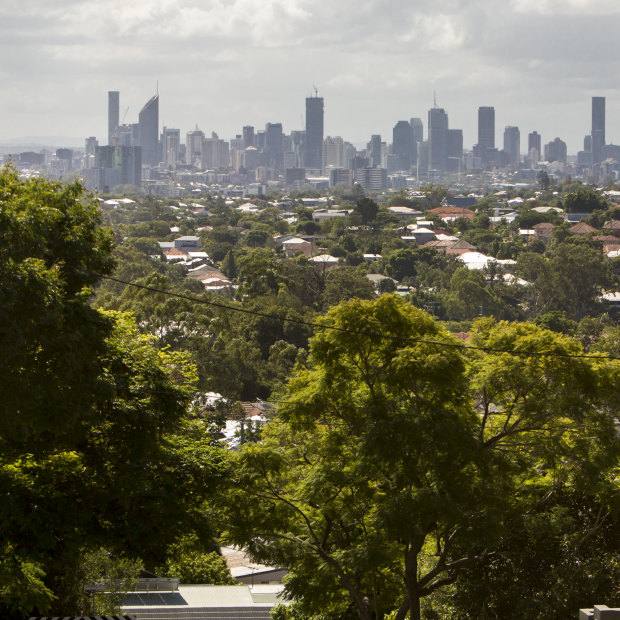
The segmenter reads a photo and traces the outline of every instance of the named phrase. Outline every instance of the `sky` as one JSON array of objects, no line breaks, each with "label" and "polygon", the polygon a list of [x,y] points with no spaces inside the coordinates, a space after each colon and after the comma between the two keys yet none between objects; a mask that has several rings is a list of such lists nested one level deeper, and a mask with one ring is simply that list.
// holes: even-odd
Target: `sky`
[{"label": "sky", "polygon": [[607,0],[1,0],[0,9],[0,142],[28,136],[97,136],[102,144],[107,143],[107,90],[120,90],[120,117],[136,123],[141,106],[158,90],[160,97],[160,125],[179,128],[182,134],[196,127],[229,140],[249,124],[261,130],[267,122],[282,122],[285,133],[302,128],[306,97],[316,88],[325,101],[325,135],[339,135],[359,146],[377,132],[390,143],[396,121],[422,117],[426,137],[427,114],[434,101],[448,112],[450,128],[463,128],[466,149],[477,141],[477,107],[496,107],[496,146],[502,147],[504,126],[519,125],[522,153],[527,149],[527,133],[537,129],[544,144],[559,136],[567,142],[569,154],[583,149],[583,136],[591,130],[591,96],[606,96],[607,142],[620,144],[620,1]]}]

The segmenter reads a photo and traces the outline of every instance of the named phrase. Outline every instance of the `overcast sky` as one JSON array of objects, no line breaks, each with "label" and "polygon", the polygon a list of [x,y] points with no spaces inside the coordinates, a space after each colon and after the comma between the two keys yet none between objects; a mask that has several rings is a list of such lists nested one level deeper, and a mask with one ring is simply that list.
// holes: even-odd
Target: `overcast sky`
[{"label": "overcast sky", "polygon": [[545,143],[558,136],[566,140],[570,154],[582,148],[583,136],[591,129],[591,96],[607,97],[607,142],[620,143],[620,0],[0,0],[0,141],[25,136],[97,136],[104,145],[107,140],[107,90],[119,90],[125,122],[136,122],[140,108],[154,93],[159,82],[160,124],[180,128],[183,135],[195,126],[229,140],[247,123],[263,129],[265,122],[282,122],[286,132],[303,128],[304,101],[315,84],[325,100],[325,135],[338,135],[359,145],[378,132],[389,142],[395,122],[417,116],[423,118],[426,137],[427,114],[436,90],[437,104],[448,112],[450,127],[463,129],[466,149],[477,141],[477,108],[485,104],[496,108],[496,145],[501,148],[505,125],[520,126],[522,152],[527,148],[527,134],[536,128]]}]

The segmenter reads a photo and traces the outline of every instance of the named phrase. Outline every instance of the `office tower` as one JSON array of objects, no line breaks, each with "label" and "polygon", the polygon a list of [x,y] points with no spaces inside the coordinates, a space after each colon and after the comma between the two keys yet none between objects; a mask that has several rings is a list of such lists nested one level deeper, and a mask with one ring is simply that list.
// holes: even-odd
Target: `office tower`
[{"label": "office tower", "polygon": [[358,167],[355,172],[355,180],[364,190],[375,191],[381,191],[387,189],[387,170],[384,168]]},{"label": "office tower", "polygon": [[461,172],[462,168],[463,148],[463,133],[461,129],[448,129],[447,136],[447,170],[454,172]]},{"label": "office tower", "polygon": [[447,154],[448,116],[444,109],[435,107],[428,111],[428,169],[442,171],[447,169]]},{"label": "office tower", "polygon": [[416,150],[414,136],[414,130],[410,123],[404,120],[397,122],[393,129],[393,136],[392,153],[398,156],[398,170],[408,171],[414,163]]},{"label": "office tower", "polygon": [[536,130],[528,134],[528,155],[530,159],[530,163],[534,164],[539,162],[542,153],[541,146],[541,137]]},{"label": "office tower", "polygon": [[321,168],[322,162],[322,152],[324,133],[324,99],[320,97],[316,96],[306,98],[306,106],[305,129],[306,133],[305,148],[305,159],[304,163],[305,167],[314,169]]},{"label": "office tower", "polygon": [[567,161],[567,147],[565,142],[558,137],[553,141],[545,145],[544,149],[545,157],[546,162],[552,162],[556,161],[564,163],[568,162]]},{"label": "office tower", "polygon": [[230,154],[228,142],[218,137],[217,133],[213,132],[210,138],[205,138],[203,142],[202,165],[202,169],[211,169],[228,168],[230,163]]},{"label": "office tower", "polygon": [[196,127],[196,129],[187,133],[186,136],[186,163],[197,168],[202,168],[203,151],[205,134]]},{"label": "office tower", "polygon": [[97,146],[95,156],[94,184],[96,188],[102,191],[111,191],[115,185],[134,185],[140,188],[142,180],[141,146]]},{"label": "office tower", "polygon": [[142,148],[142,164],[153,167],[159,164],[160,159],[159,154],[159,141],[158,143],[159,132],[158,128],[159,122],[159,96],[156,94],[148,100],[139,113],[139,143]]},{"label": "office tower", "polygon": [[255,146],[254,131],[254,126],[244,126],[242,131],[243,139],[243,150],[251,146]]},{"label": "office tower", "polygon": [[481,149],[483,156],[486,152],[495,148],[495,111],[494,107],[486,106],[481,106],[478,110],[478,145]]},{"label": "office tower", "polygon": [[593,163],[597,163],[601,161],[601,150],[605,143],[605,97],[592,97],[592,128],[591,132],[592,138],[592,145]]},{"label": "office tower", "polygon": [[174,169],[180,161],[180,129],[173,129],[164,127],[162,133],[161,139],[162,155],[161,159],[165,166]]},{"label": "office tower", "polygon": [[325,172],[329,167],[344,168],[345,164],[344,155],[344,140],[339,136],[333,137],[328,136],[323,142],[322,159],[322,170]]},{"label": "office tower", "polygon": [[119,91],[108,91],[108,145],[114,145],[118,133],[119,123]]},{"label": "office tower", "polygon": [[381,135],[376,134],[371,136],[369,147],[370,163],[371,167],[380,167],[382,162],[382,152]]},{"label": "office tower", "polygon": [[415,117],[410,119],[410,124],[413,130],[414,134],[414,141],[416,144],[416,161],[417,159],[417,143],[423,142],[423,121],[419,118]]},{"label": "office tower", "polygon": [[504,147],[503,149],[507,159],[507,164],[514,169],[518,169],[520,164],[520,132],[518,127],[514,126],[506,126],[504,132]]},{"label": "office tower", "polygon": [[88,138],[85,141],[85,154],[88,155],[95,155],[97,145],[98,146],[99,146],[98,142],[96,138],[96,137],[93,136]]},{"label": "office tower", "polygon": [[291,148],[295,156],[295,167],[302,168],[305,157],[305,130],[292,130],[290,136]]},{"label": "office tower", "polygon": [[281,123],[267,123],[265,127],[265,143],[264,150],[266,157],[266,165],[274,169],[279,170],[283,169],[283,158],[284,148],[282,125]]}]

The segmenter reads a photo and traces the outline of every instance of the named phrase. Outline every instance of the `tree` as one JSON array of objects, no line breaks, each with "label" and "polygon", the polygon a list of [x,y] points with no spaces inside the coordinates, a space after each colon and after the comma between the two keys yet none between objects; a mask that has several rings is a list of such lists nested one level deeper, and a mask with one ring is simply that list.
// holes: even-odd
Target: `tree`
[{"label": "tree", "polygon": [[591,213],[596,210],[606,210],[609,206],[606,200],[598,193],[594,189],[586,187],[578,187],[565,195],[563,199],[563,203],[565,208],[568,213]]},{"label": "tree", "polygon": [[3,396],[0,406],[0,582],[0,615],[7,617],[12,613],[83,612],[84,561],[101,549],[152,565],[165,556],[170,537],[193,530],[205,544],[211,543],[212,533],[200,510],[223,470],[223,453],[211,446],[203,426],[187,415],[196,375],[185,354],[158,350],[149,336],[140,335],[130,316],[101,312],[90,305],[91,287],[111,269],[111,236],[100,228],[97,209],[77,183],[67,187],[45,181],[21,181],[11,169],[0,171],[0,350],[0,386]]},{"label": "tree", "polygon": [[373,297],[375,292],[373,283],[362,273],[359,272],[356,268],[348,266],[344,266],[332,270],[325,275],[324,303],[329,306],[352,298],[369,299]]},{"label": "tree", "polygon": [[497,308],[497,302],[484,280],[483,276],[480,272],[463,267],[456,270],[450,281],[450,289],[446,296],[445,303],[448,313],[451,317],[459,319],[469,319],[486,314],[490,314]]},{"label": "tree", "polygon": [[354,211],[355,212],[360,214],[364,224],[368,224],[376,219],[376,217],[379,211],[379,206],[374,200],[367,198],[360,198],[356,203]]},{"label": "tree", "polygon": [[454,340],[427,315],[394,296],[384,295],[372,302],[355,300],[331,309],[323,323],[332,329],[319,330],[312,342],[308,365],[293,376],[275,422],[264,431],[263,441],[242,451],[235,465],[234,491],[226,500],[228,536],[237,544],[244,544],[256,558],[284,565],[291,570],[285,587],[302,613],[335,617],[353,610],[360,619],[379,617],[395,609],[395,619],[420,619],[423,599],[451,584],[467,569],[475,570],[492,560],[503,542],[551,491],[559,478],[571,484],[602,483],[618,455],[618,443],[608,405],[618,381],[618,366],[566,356],[580,350],[577,342],[530,325],[496,324],[488,318],[477,325],[474,343],[493,352],[472,351],[465,357]]},{"label": "tree", "polygon": [[180,578],[181,583],[190,584],[233,585],[239,583],[232,577],[223,557],[214,551],[206,552],[200,550],[200,541],[194,536],[189,535],[182,538],[177,542],[171,545],[166,563],[157,573],[163,576]]}]

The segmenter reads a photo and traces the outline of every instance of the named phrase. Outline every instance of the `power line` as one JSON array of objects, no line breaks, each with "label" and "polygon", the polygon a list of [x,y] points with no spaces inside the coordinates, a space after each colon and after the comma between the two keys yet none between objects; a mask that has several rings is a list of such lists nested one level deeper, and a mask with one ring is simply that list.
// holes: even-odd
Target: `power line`
[{"label": "power line", "polygon": [[512,349],[502,349],[457,343],[453,343],[417,338],[411,338],[403,337],[371,331],[361,331],[290,317],[285,317],[246,308],[233,306],[219,302],[203,299],[189,295],[168,291],[154,287],[131,282],[114,277],[93,272],[82,272],[96,277],[159,294],[235,312],[272,319],[283,322],[287,321],[316,329],[322,329],[362,336],[372,336],[400,342],[406,342],[412,344],[425,344],[439,347],[481,351],[485,352],[530,357],[571,358],[577,358],[611,360],[620,360],[620,357],[609,355],[594,355],[586,353],[564,353],[548,351],[520,351]]}]

